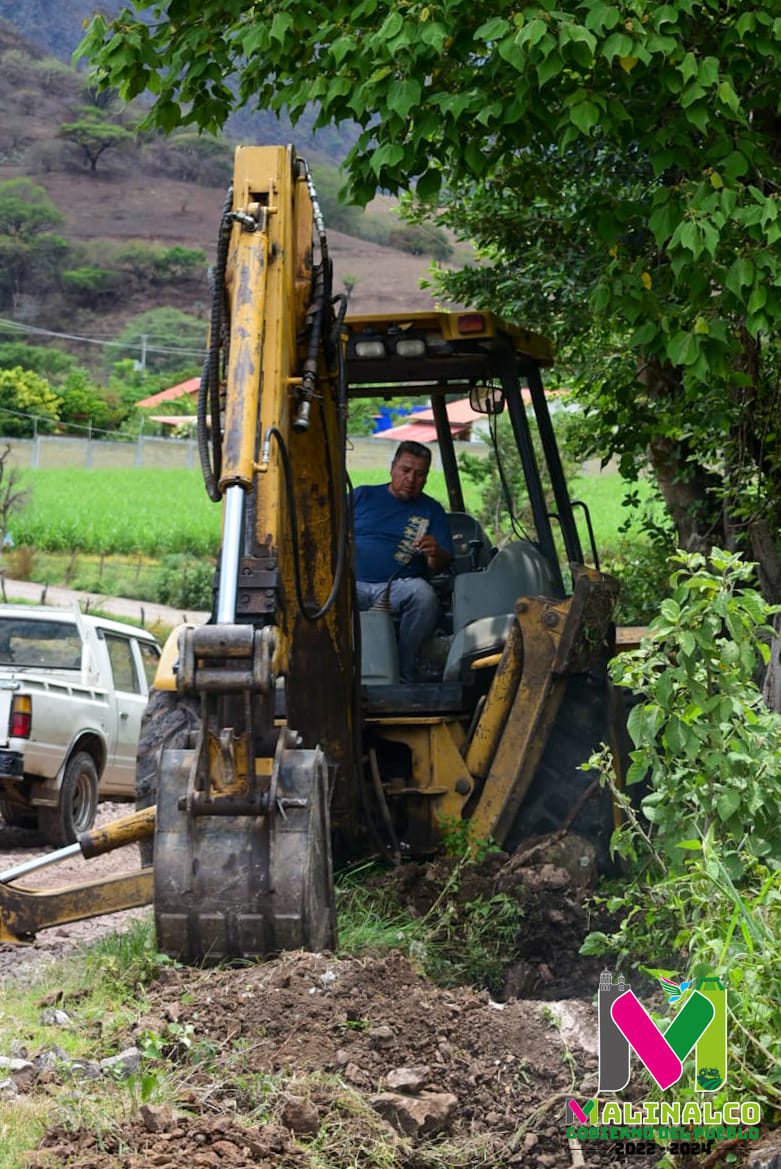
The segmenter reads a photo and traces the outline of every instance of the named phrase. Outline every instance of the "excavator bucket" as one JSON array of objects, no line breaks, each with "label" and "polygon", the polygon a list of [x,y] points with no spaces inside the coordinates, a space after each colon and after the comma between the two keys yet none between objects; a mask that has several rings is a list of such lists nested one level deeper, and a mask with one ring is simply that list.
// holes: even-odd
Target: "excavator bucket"
[{"label": "excavator bucket", "polygon": [[169,750],[162,753],[155,846],[154,904],[158,944],[163,951],[188,963],[213,964],[230,958],[250,958],[289,949],[333,949],[336,939],[326,765],[320,750],[288,749],[278,753],[272,785],[267,794],[265,814],[243,807],[236,815],[227,800],[197,801],[190,783],[195,763],[195,751]]}]

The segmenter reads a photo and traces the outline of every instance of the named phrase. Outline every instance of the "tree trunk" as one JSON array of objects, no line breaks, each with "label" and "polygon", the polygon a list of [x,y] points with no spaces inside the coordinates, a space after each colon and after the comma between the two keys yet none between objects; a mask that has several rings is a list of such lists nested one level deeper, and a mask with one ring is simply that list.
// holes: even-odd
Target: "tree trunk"
[{"label": "tree trunk", "polygon": [[771,654],[765,676],[763,687],[763,697],[766,704],[769,708],[777,713],[781,714],[781,613],[777,613],[774,620],[775,634],[771,642]]},{"label": "tree trunk", "polygon": [[[721,506],[714,491],[719,479],[700,464],[692,460],[690,448],[687,443],[660,435],[652,438],[649,444],[648,453],[660,490],[676,528],[678,546],[687,551],[707,553],[715,542],[723,537]],[[680,376],[677,370],[669,366],[662,367],[656,360],[650,359],[644,365],[637,378],[647,387],[649,398],[653,400],[669,400],[680,387]]]}]

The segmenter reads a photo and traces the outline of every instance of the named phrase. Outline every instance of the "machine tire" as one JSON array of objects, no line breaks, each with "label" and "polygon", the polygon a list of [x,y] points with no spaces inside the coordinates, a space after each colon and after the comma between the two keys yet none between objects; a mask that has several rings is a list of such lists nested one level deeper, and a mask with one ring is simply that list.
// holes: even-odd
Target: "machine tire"
[{"label": "machine tire", "polygon": [[40,808],[38,814],[39,830],[48,842],[57,847],[75,842],[81,833],[89,830],[94,823],[98,804],[98,772],[92,755],[85,751],[79,751],[72,756],[66,766],[59,794],[58,808]]},{"label": "machine tire", "polygon": [[26,829],[36,829],[38,824],[38,816],[35,810],[18,806],[0,797],[0,816],[7,826]]},{"label": "machine tire", "polygon": [[[570,676],[565,695],[531,785],[504,846],[512,852],[522,840],[545,836],[558,830],[594,776],[581,770],[581,766],[609,735],[607,718],[608,704],[606,670],[598,666],[590,673]],[[589,839],[596,851],[600,871],[609,873],[615,870],[609,847],[614,825],[611,798],[607,789],[599,789],[583,806],[570,827],[571,831]]]},{"label": "machine tire", "polygon": [[[192,735],[198,730],[200,723],[200,709],[198,701],[192,698],[183,698],[173,691],[153,690],[142,719],[137,753],[135,809],[142,810],[157,803],[160,752],[165,749],[183,749],[190,745]],[[144,867],[152,866],[154,847],[153,838],[140,842],[141,861]]]}]

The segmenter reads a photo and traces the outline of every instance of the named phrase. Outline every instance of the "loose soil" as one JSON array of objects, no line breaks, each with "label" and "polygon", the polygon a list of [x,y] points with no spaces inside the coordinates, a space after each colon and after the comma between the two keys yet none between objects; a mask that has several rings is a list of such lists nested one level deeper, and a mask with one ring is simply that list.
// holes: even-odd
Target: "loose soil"
[{"label": "loose soil", "polygon": [[[259,964],[207,971],[166,967],[140,1000],[137,1018],[118,1043],[149,1051],[150,1039],[173,1065],[171,1102],[141,1105],[121,1124],[97,1133],[89,1127],[50,1130],[29,1162],[29,1169],[177,1169],[184,1164],[212,1169],[349,1169],[429,1169],[519,1166],[541,1169],[586,1165],[601,1169],[624,1163],[611,1147],[567,1140],[564,1119],[565,1100],[589,1098],[596,1089],[596,1017],[592,999],[601,963],[576,953],[590,923],[584,903],[588,894],[571,856],[488,856],[458,884],[458,898],[463,904],[502,891],[523,901],[524,923],[508,961],[503,986],[491,994],[464,987],[438,988],[402,953],[343,958],[327,954],[291,953]],[[41,965],[149,911],[141,910],[44,932],[31,948],[0,947],[0,974],[28,979]],[[370,881],[414,914],[436,913],[453,873],[453,861],[410,864]],[[38,850],[33,835],[0,828],[3,868]],[[128,863],[117,853],[89,863],[105,872]],[[50,868],[39,873],[38,884],[63,882]],[[657,1156],[633,1155],[632,1165],[654,1166]],[[100,820],[112,819],[123,807],[103,805]],[[79,861],[68,861],[69,877],[84,875]]]}]

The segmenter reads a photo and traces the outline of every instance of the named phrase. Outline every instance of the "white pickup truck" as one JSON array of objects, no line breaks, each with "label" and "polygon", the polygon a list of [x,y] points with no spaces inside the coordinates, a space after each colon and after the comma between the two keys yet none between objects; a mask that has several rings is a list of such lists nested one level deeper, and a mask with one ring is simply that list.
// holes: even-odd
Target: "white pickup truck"
[{"label": "white pickup truck", "polygon": [[67,609],[0,604],[0,814],[8,825],[36,827],[52,845],[71,843],[94,823],[99,796],[117,799],[134,799],[136,754],[141,719],[161,651],[153,636],[144,630]]}]

